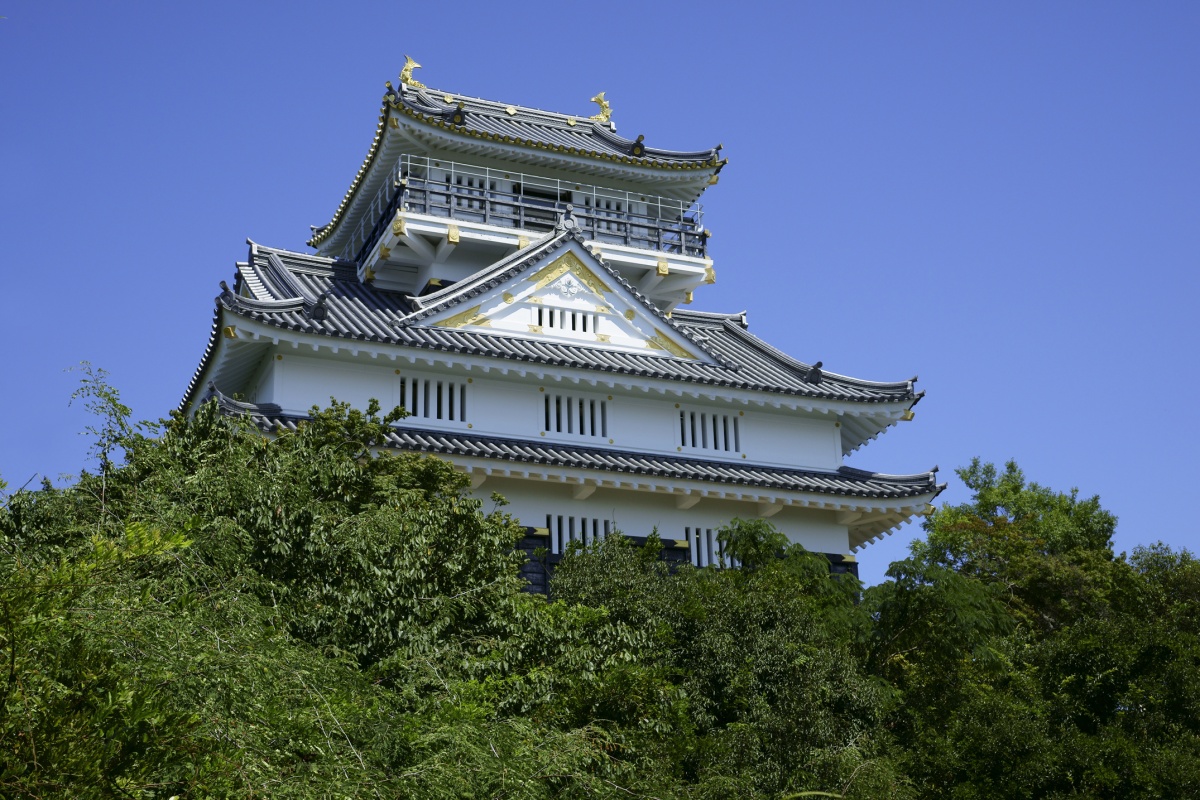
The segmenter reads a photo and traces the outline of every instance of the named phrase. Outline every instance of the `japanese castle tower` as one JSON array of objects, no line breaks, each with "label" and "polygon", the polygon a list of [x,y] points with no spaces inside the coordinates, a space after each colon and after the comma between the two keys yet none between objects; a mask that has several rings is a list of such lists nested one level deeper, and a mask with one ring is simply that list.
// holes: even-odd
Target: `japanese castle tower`
[{"label": "japanese castle tower", "polygon": [[388,82],[370,151],[329,223],[313,230],[307,254],[252,243],[231,287],[222,284],[210,340],[180,407],[185,412],[214,397],[230,413],[249,414],[266,432],[292,429],[332,396],[361,408],[372,398],[408,410],[386,445],[447,458],[470,476],[472,490],[484,498],[497,491],[510,501],[509,511],[529,528],[524,547],[545,546],[553,562],[573,539],[588,542],[616,530],[637,538],[657,529],[669,556],[701,566],[723,564],[715,531],[734,518],[766,517],[795,543],[829,555],[835,569],[857,571],[852,553],[922,511],[941,490],[934,473],[883,475],[843,466],[843,458],[914,412],[915,380],[870,383],[797,361],[749,333],[746,314],[687,311],[694,294],[717,282],[698,200],[725,165],[718,148],[691,152],[661,149],[618,135],[603,92],[594,117],[554,113],[429,89],[413,78],[410,58],[395,88]]}]

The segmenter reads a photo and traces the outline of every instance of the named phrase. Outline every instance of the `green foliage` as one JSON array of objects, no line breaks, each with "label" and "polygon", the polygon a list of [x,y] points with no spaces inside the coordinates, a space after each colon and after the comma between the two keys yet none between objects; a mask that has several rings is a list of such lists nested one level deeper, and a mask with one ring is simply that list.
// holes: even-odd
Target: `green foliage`
[{"label": "green foliage", "polygon": [[372,454],[390,418],[335,404],[295,431],[267,437],[208,405],[190,419],[170,419],[159,439],[148,439],[117,423],[96,427],[103,453],[124,453],[124,463],[82,476],[74,486],[13,493],[0,509],[0,653],[7,675],[0,714],[0,795],[40,797],[133,796],[331,796],[392,795],[425,786],[424,796],[543,796],[601,783],[621,774],[604,730],[539,724],[504,709],[541,708],[576,669],[601,669],[618,637],[598,609],[554,607],[521,591],[512,546],[519,531],[501,511],[486,512],[463,495],[464,479],[443,462],[411,455]]},{"label": "green foliage", "polygon": [[100,463],[102,470],[107,469],[111,454],[134,435],[139,426],[130,423],[131,409],[120,401],[120,394],[108,381],[108,372],[85,361],[71,369],[84,373],[79,386],[71,396],[71,403],[82,401],[86,410],[92,415],[95,421],[87,426],[83,433],[91,436],[93,440],[88,453]]},{"label": "green foliage", "polygon": [[1110,551],[1115,519],[1097,500],[1026,483],[1020,470],[1010,462],[1003,473],[976,461],[958,474],[975,493],[972,503],[940,509],[926,520],[927,539],[914,544],[912,558],[891,565],[889,582],[866,592],[865,603],[877,621],[868,643],[872,670],[894,687],[898,699],[888,723],[903,744],[903,767],[922,795],[987,798],[1088,796],[1110,798],[1197,796],[1200,785],[1200,649],[1195,623],[1200,573],[1192,556],[1157,545],[1119,558]]},{"label": "green foliage", "polygon": [[974,464],[959,473],[976,497],[932,514],[910,558],[892,565],[887,583],[866,590],[760,520],[736,520],[718,533],[724,550],[742,569],[670,567],[656,534],[642,548],[615,534],[564,556],[551,583],[552,601],[523,592],[513,547],[521,531],[496,502],[490,510],[465,495],[465,479],[444,461],[377,450],[388,424],[402,415],[333,404],[296,429],[267,435],[208,406],[166,422],[155,439],[135,424],[101,371],[86,367],[78,397],[100,416],[90,429],[101,469],[62,489],[49,485],[0,495],[0,796],[41,798],[360,797],[740,797],[953,798],[1183,797],[1200,795],[1200,561],[1156,544],[1116,558],[1109,549],[1115,521],[1097,502],[1026,483],[1018,468]]},{"label": "green foliage", "polygon": [[726,550],[752,567],[740,570],[696,569],[687,564],[672,572],[658,557],[657,543],[637,549],[619,537],[608,537],[589,552],[573,552],[560,563],[552,585],[554,596],[565,603],[602,603],[613,619],[646,632],[647,638],[636,676],[629,669],[601,708],[590,706],[583,713],[603,713],[630,733],[637,750],[655,757],[659,769],[686,786],[695,797],[753,797],[809,791],[834,791],[848,797],[904,796],[887,754],[880,718],[887,701],[885,691],[865,674],[851,647],[856,627],[870,623],[854,602],[856,583],[831,576],[826,559],[789,544],[768,522],[738,520],[719,533]]}]

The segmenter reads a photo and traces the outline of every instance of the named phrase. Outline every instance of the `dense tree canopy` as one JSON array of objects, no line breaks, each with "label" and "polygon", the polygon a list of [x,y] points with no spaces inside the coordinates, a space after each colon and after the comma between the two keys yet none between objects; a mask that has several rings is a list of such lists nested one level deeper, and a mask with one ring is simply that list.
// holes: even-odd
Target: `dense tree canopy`
[{"label": "dense tree canopy", "polygon": [[1027,483],[1019,469],[974,463],[959,473],[975,499],[931,514],[910,558],[892,565],[887,582],[865,590],[761,521],[736,521],[721,534],[742,569],[669,568],[653,535],[645,548],[614,535],[561,561],[548,599],[523,592],[514,546],[521,532],[497,498],[486,507],[466,496],[464,478],[440,460],[373,449],[389,418],[335,404],[295,432],[268,437],[211,406],[158,427],[135,426],[102,374],[87,372],[79,395],[98,415],[93,434],[98,468],[66,486],[6,492],[0,505],[0,795],[18,797],[564,797],[1143,798],[1200,796],[1200,565],[1190,554],[1152,545],[1126,557],[1110,550],[1116,519],[1092,499]]}]

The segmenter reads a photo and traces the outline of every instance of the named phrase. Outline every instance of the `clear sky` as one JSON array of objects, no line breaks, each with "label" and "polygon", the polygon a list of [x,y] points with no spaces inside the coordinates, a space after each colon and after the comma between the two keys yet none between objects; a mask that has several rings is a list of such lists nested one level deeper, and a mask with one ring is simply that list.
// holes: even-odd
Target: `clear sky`
[{"label": "clear sky", "polygon": [[[245,239],[304,251],[310,224],[327,223],[371,143],[384,81],[395,78],[408,52],[425,66],[416,75],[434,88],[570,113],[593,114],[588,98],[605,89],[621,134],[672,149],[701,149],[723,142],[731,162],[704,200],[719,283],[697,292],[694,309],[750,312],[751,330],[795,356],[841,373],[879,381],[919,376],[927,395],[915,416],[850,457],[851,466],[889,472],[916,472],[940,464],[950,503],[968,497],[952,470],[976,456],[999,463],[1012,457],[1039,483],[1098,495],[1119,518],[1117,550],[1157,540],[1197,550],[1195,467],[1200,441],[1196,423],[1200,214],[1200,4],[1193,2],[826,3],[299,2],[117,3],[11,0],[0,5],[0,210],[3,307],[0,321],[0,476],[17,487],[33,476],[76,472],[85,459],[84,411],[66,405],[78,377],[63,370],[85,359],[105,368],[138,418],[159,418],[177,404],[206,344],[218,283],[246,253]],[[859,554],[864,579],[874,583],[920,529],[911,525]]]}]

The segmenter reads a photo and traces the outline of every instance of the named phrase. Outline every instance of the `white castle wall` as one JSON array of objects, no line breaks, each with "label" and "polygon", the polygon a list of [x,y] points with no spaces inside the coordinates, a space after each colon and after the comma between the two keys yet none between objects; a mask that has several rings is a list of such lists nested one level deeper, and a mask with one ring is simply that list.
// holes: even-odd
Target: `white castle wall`
[{"label": "white castle wall", "polygon": [[[356,363],[351,359],[324,358],[296,355],[285,348],[268,358],[251,401],[278,403],[286,413],[306,414],[313,405],[325,407],[331,396],[363,409],[371,398],[378,399],[385,410],[401,404],[401,378],[424,377],[468,381],[466,417],[461,421],[409,417],[403,424],[493,435],[669,455],[683,455],[764,465],[832,470],[841,465],[840,431],[833,419],[813,418],[734,403],[677,402],[665,396],[589,390],[537,378],[484,378],[385,363]],[[607,436],[588,436],[544,430],[546,394],[602,401],[607,422]],[[740,448],[720,449],[687,446],[680,438],[680,411],[714,414],[730,418],[725,428],[730,429],[735,415]]]},{"label": "white castle wall", "polygon": [[[573,499],[570,485],[505,478],[489,478],[472,493],[483,502],[485,511],[492,508],[491,493],[496,492],[504,496],[510,504],[503,509],[530,527],[545,528],[547,515],[593,519],[610,521],[622,533],[632,536],[646,536],[656,529],[663,540],[684,539],[686,527],[719,528],[737,517],[752,519],[757,516],[755,504],[732,501],[703,499],[690,509],[677,509],[673,497],[633,491],[601,488],[584,500]],[[847,526],[836,524],[833,512],[802,509],[784,509],[769,520],[792,540],[815,552],[842,554],[850,552]]]}]

